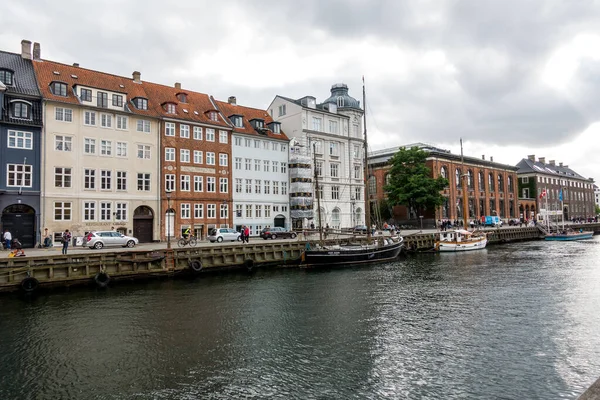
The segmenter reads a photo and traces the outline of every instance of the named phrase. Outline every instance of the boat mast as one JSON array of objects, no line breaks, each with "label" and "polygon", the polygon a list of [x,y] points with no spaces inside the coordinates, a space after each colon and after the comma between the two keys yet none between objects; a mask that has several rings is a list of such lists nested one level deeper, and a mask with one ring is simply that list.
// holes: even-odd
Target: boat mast
[{"label": "boat mast", "polygon": [[322,247],[323,244],[323,231],[321,215],[320,198],[320,194],[318,178],[317,173],[316,149],[316,142],[313,142],[313,157],[314,169],[315,189],[317,201],[317,212],[319,224],[319,240]]},{"label": "boat mast", "polygon": [[366,112],[366,96],[364,76],[362,77],[363,83],[363,123],[364,141],[363,145],[364,149],[364,163],[363,180],[364,184],[365,204],[365,223],[367,230],[367,240],[370,241],[371,237],[371,224],[370,207],[371,207],[369,194],[368,179],[368,154],[367,135]]},{"label": "boat mast", "polygon": [[461,151],[462,177],[461,181],[463,194],[463,228],[468,230],[468,201],[467,184],[468,174],[466,173],[464,161],[463,150],[463,145],[462,138],[460,139]]}]

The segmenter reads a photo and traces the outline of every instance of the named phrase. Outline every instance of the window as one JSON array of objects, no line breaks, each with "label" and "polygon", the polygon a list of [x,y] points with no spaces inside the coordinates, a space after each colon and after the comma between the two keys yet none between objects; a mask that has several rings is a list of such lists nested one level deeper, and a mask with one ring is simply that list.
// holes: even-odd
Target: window
[{"label": "window", "polygon": [[282,152],[286,152],[287,150],[287,145],[283,144],[281,144],[281,150]]},{"label": "window", "polygon": [[216,192],[216,178],[214,177],[207,177],[207,192]]},{"label": "window", "polygon": [[256,149],[260,148],[260,140],[254,140],[254,148],[258,148]]},{"label": "window", "polygon": [[[137,149],[137,158],[142,159],[151,159],[151,146],[149,145],[144,145],[138,144]],[[188,157],[189,159],[189,155],[188,153]]]},{"label": "window", "polygon": [[322,119],[317,117],[313,117],[312,120],[313,126],[313,130],[316,131],[321,131],[322,127]]},{"label": "window", "polygon": [[376,194],[377,192],[377,184],[376,177],[374,176],[370,176],[368,179],[368,193],[372,195]]},{"label": "window", "polygon": [[84,169],[84,189],[93,190],[97,189],[96,188],[96,170],[94,169]]},{"label": "window", "polygon": [[312,142],[313,146],[313,149],[316,154],[323,154],[323,142],[320,140],[316,140]]},{"label": "window", "polygon": [[360,165],[355,164],[354,167],[354,179],[361,179],[362,177],[362,166]]},{"label": "window", "polygon": [[261,160],[255,160],[255,163],[254,161],[255,166],[254,170],[256,171],[260,171],[261,169]]},{"label": "window", "polygon": [[473,190],[474,188],[474,182],[473,175],[473,171],[469,169],[467,172],[467,185],[468,189]]},{"label": "window", "polygon": [[92,100],[92,91],[89,89],[82,88],[81,91],[80,97],[82,101],[91,102]]},{"label": "window", "polygon": [[361,200],[363,191],[363,188],[361,187],[355,187],[354,190],[354,196],[355,200]]},{"label": "window", "polygon": [[112,220],[111,212],[112,208],[112,203],[108,202],[100,202],[100,220],[103,221],[108,221]]},{"label": "window", "polygon": [[54,220],[59,221],[71,221],[72,204],[71,202],[54,202]]},{"label": "window", "polygon": [[180,137],[183,138],[190,138],[190,126],[188,125],[181,124],[180,127]]},{"label": "window", "polygon": [[316,161],[315,168],[315,172],[316,176],[321,177],[323,176],[323,161]]},{"label": "window", "polygon": [[333,185],[331,188],[331,198],[334,200],[339,200],[339,186]]},{"label": "window", "polygon": [[203,176],[194,176],[194,191],[197,192],[203,192]]},{"label": "window", "polygon": [[522,179],[522,183],[529,183],[529,177],[523,177]]},{"label": "window", "polygon": [[282,116],[286,115],[286,106],[284,103],[282,106],[281,104],[278,108],[279,115],[277,116]]},{"label": "window", "polygon": [[126,221],[127,219],[127,213],[128,207],[127,203],[122,203],[116,202],[118,203],[115,203],[116,208],[115,215],[115,220],[120,221]]},{"label": "window", "polygon": [[59,121],[68,122],[72,122],[72,117],[73,113],[72,109],[63,108],[59,107],[55,107],[55,120]]},{"label": "window", "polygon": [[272,150],[274,151],[278,151],[279,147],[279,144],[275,142],[272,142]]},{"label": "window", "polygon": [[338,142],[330,142],[329,145],[329,155],[334,156],[339,156],[339,149],[340,147]]},{"label": "window", "polygon": [[194,218],[199,219],[204,218],[204,209],[203,204],[194,204]]},{"label": "window", "polygon": [[243,118],[240,116],[233,116],[231,119],[234,126],[239,127],[243,127]]},{"label": "window", "polygon": [[446,166],[442,166],[440,169],[440,176],[445,179],[448,179],[448,175],[447,168]]},{"label": "window", "polygon": [[31,105],[27,103],[23,102],[15,101],[16,102],[12,102],[10,107],[11,109],[11,113],[13,118],[24,119],[31,119]]},{"label": "window", "polygon": [[228,132],[226,131],[220,130],[219,133],[219,143],[222,143],[227,144],[228,142]]},{"label": "window", "polygon": [[184,203],[180,204],[180,214],[182,219],[189,219],[190,217],[190,210],[191,212],[190,204],[188,203]]},{"label": "window", "polygon": [[269,172],[270,170],[270,161],[266,160],[263,160],[263,171],[265,172]]},{"label": "window", "polygon": [[111,183],[112,177],[112,171],[108,170],[101,170],[101,182],[100,189],[103,190],[111,190],[112,186],[112,181]]},{"label": "window", "polygon": [[181,175],[180,178],[180,190],[183,191],[190,191],[190,176],[188,175]]},{"label": "window", "polygon": [[108,114],[101,114],[101,119],[100,117],[101,122],[101,126],[107,128],[111,128],[112,126],[112,116]]},{"label": "window", "polygon": [[140,132],[150,133],[151,131],[151,125],[150,121],[144,120],[138,120],[137,123],[137,131]]},{"label": "window", "polygon": [[235,193],[242,193],[242,179],[240,178],[236,178],[235,181]]},{"label": "window", "polygon": [[60,188],[71,188],[72,172],[71,168],[55,167],[55,187]]},{"label": "window", "polygon": [[245,182],[245,193],[249,193],[248,194],[252,193],[252,180],[250,179],[246,179]]},{"label": "window", "polygon": [[251,170],[251,159],[247,158],[245,160],[245,170]]},{"label": "window", "polygon": [[127,130],[128,117],[117,115],[116,119],[117,125],[116,123],[116,128],[120,130]]},{"label": "window", "polygon": [[255,208],[255,217],[258,218],[262,218],[262,205],[256,205]]},{"label": "window", "polygon": [[269,180],[265,180],[264,183],[264,194],[270,194],[270,182]]},{"label": "window", "polygon": [[175,123],[167,122],[165,125],[165,136],[169,136],[174,137],[175,135]]},{"label": "window", "polygon": [[338,122],[336,121],[329,121],[329,132],[335,134],[339,133],[338,132]]},{"label": "window", "polygon": [[188,149],[180,149],[180,162],[185,163],[189,163],[190,161],[190,150]]},{"label": "window", "polygon": [[219,192],[222,193],[228,193],[228,178],[219,178],[220,188]]},{"label": "window", "polygon": [[330,176],[333,178],[339,178],[339,164],[337,163],[331,163],[330,166]]},{"label": "window", "polygon": [[8,148],[14,148],[32,150],[33,148],[33,133],[20,131],[8,130]]},{"label": "window", "polygon": [[216,111],[210,111],[209,114],[209,119],[213,121],[217,121],[218,120],[218,116]]},{"label": "window", "polygon": [[235,169],[237,170],[241,170],[242,168],[242,158],[240,157],[236,157],[235,160]]},{"label": "window", "polygon": [[137,176],[137,190],[140,191],[150,191],[150,173],[138,173]]},{"label": "window", "polygon": [[196,140],[202,140],[202,127],[193,126],[193,139]]},{"label": "window", "polygon": [[211,128],[207,128],[206,131],[206,141],[209,141],[214,142],[215,140],[215,130]]},{"label": "window", "polygon": [[106,156],[111,156],[112,154],[112,141],[105,140],[101,140],[100,145],[100,154]]},{"label": "window", "polygon": [[277,181],[273,181],[273,193],[274,195],[278,195],[279,193],[279,182]]},{"label": "window", "polygon": [[514,190],[513,180],[512,176],[508,176],[507,178],[508,186],[508,191],[512,193]]},{"label": "window", "polygon": [[127,189],[127,172],[125,171],[117,171],[116,174],[116,190],[121,191],[126,191]]},{"label": "window", "polygon": [[207,218],[211,219],[215,219],[216,217],[216,205],[214,204],[208,204],[207,207]]},{"label": "window", "polygon": [[488,178],[488,183],[490,193],[495,191],[495,185],[494,178],[492,173],[489,173]]},{"label": "window", "polygon": [[457,188],[460,188],[461,186],[461,180],[460,182],[461,176],[461,170],[457,168],[455,171],[455,184]]},{"label": "window", "polygon": [[287,173],[287,164],[283,162],[281,164],[281,172],[283,173]]},{"label": "window", "polygon": [[179,101],[183,103],[187,103],[187,94],[183,93],[178,93],[176,96]]},{"label": "window", "polygon": [[123,107],[123,96],[121,95],[113,94],[112,97],[112,105],[115,107]]},{"label": "window", "polygon": [[251,147],[252,140],[250,139],[245,139],[244,142],[245,143],[244,146],[247,147]]},{"label": "window", "polygon": [[246,218],[252,218],[252,205],[248,205],[248,203],[245,207],[246,213]]},{"label": "window", "polygon": [[67,97],[67,86],[65,83],[57,82],[52,82],[51,85],[51,91],[54,95]]},{"label": "window", "polygon": [[193,155],[193,162],[196,164],[202,164],[203,162],[203,153],[202,151],[194,150]]},{"label": "window", "polygon": [[104,108],[108,107],[108,94],[105,92],[98,91],[97,94],[97,106],[100,107]]},{"label": "window", "polygon": [[[500,192],[504,192],[504,183],[503,176],[502,174],[498,174],[497,178],[498,182],[498,191]],[[502,206],[500,209],[503,210]]]},{"label": "window", "polygon": [[273,167],[273,171],[274,173],[278,173],[279,171],[279,162],[275,161],[272,162]]},{"label": "window", "polygon": [[261,180],[255,180],[255,192],[256,194],[260,194],[262,189],[261,190],[262,182]]},{"label": "window", "polygon": [[215,153],[213,152],[206,152],[206,164],[209,165],[215,165]]},{"label": "window", "polygon": [[165,174],[165,191],[167,192],[171,192],[175,191],[175,175],[173,174]]},{"label": "window", "polygon": [[226,154],[220,153],[219,156],[219,166],[228,166],[228,155]]},{"label": "window", "polygon": [[94,221],[96,218],[96,203],[95,201],[91,201],[87,202],[87,201],[83,203],[83,220],[86,221]]},{"label": "window", "polygon": [[139,98],[139,97],[133,99],[133,103],[134,105],[137,109],[146,110],[148,109],[148,100],[144,98]]},{"label": "window", "polygon": [[55,138],[55,149],[58,151],[64,151],[68,152],[72,151],[72,138],[68,136],[56,135]]},{"label": "window", "polygon": [[478,182],[479,190],[481,191],[485,191],[485,183],[483,175],[483,172],[479,172],[478,175]]},{"label": "window", "polygon": [[169,114],[175,114],[176,112],[176,105],[172,103],[165,103],[163,107],[165,111]]},{"label": "window", "polygon": [[175,161],[175,148],[165,148],[165,161]]},{"label": "window", "polygon": [[13,85],[13,73],[14,72],[3,69],[1,69],[0,72],[0,82],[1,82],[7,86],[9,86]]},{"label": "window", "polygon": [[96,124],[96,113],[92,111],[85,111],[84,114],[84,125],[93,126],[97,125]]}]

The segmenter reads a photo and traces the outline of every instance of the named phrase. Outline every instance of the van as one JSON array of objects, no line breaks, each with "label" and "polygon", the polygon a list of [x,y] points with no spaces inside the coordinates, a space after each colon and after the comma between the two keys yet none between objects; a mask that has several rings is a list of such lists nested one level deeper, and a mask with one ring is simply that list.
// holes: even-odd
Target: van
[{"label": "van", "polygon": [[485,216],[484,219],[484,225],[486,226],[501,227],[503,223],[499,216]]}]

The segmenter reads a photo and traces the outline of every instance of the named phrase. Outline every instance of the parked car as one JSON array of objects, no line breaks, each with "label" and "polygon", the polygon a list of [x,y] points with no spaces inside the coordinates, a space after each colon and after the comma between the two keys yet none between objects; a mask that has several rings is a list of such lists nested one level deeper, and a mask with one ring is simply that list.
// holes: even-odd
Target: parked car
[{"label": "parked car", "polygon": [[240,241],[241,233],[232,228],[215,228],[209,232],[208,241],[213,242],[233,241]]},{"label": "parked car", "polygon": [[365,225],[358,225],[353,228],[353,233],[367,234],[367,226]]},{"label": "parked car", "polygon": [[134,237],[123,235],[122,233],[115,231],[92,231],[87,234],[84,241],[84,246],[87,246],[92,249],[100,249],[106,246],[119,246],[132,248],[139,243],[138,239]]},{"label": "parked car", "polygon": [[296,232],[289,231],[282,227],[269,227],[263,229],[260,234],[260,238],[261,237],[266,240],[270,238],[272,239],[281,238],[288,238],[295,239],[297,236]]}]

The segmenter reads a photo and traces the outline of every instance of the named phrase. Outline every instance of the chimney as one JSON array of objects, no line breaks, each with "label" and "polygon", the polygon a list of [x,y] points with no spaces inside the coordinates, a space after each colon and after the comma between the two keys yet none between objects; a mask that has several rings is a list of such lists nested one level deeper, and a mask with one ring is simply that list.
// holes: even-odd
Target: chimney
[{"label": "chimney", "polygon": [[552,166],[555,166],[555,160],[549,160],[549,164]]},{"label": "chimney", "polygon": [[73,63],[73,67],[77,67],[78,68],[80,66],[79,63]]},{"label": "chimney", "polygon": [[36,42],[35,42],[33,46],[33,60],[38,61],[40,61],[41,57],[41,48],[40,43]]},{"label": "chimney", "polygon": [[228,99],[228,103],[234,105],[238,104],[235,102],[237,101],[235,96],[230,96]]},{"label": "chimney", "polygon": [[493,156],[490,156],[490,162],[491,162],[495,161],[493,160]]},{"label": "chimney", "polygon": [[23,59],[31,59],[31,41],[27,40],[22,40],[21,43],[21,55]]},{"label": "chimney", "polygon": [[539,160],[538,158],[539,163],[545,164],[545,157],[539,157]]},{"label": "chimney", "polygon": [[485,155],[480,156],[482,157],[482,160],[485,160]]},{"label": "chimney", "polygon": [[528,160],[535,162],[535,155],[528,155]]},{"label": "chimney", "polygon": [[559,166],[562,167],[563,167],[563,163],[561,162],[559,162]]},{"label": "chimney", "polygon": [[133,81],[136,83],[141,83],[141,73],[137,71],[134,71],[132,75],[133,77]]},{"label": "chimney", "polygon": [[177,89],[181,89],[181,83],[179,82],[175,82],[174,87]]}]

